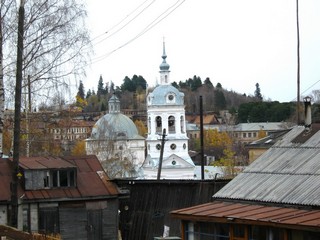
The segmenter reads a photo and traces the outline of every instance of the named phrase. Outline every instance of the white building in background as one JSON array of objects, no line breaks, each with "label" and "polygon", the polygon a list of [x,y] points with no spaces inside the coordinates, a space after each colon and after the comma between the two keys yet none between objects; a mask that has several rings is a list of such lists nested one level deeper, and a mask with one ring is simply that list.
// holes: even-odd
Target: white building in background
[{"label": "white building in background", "polygon": [[146,140],[147,150],[147,156],[143,166],[144,178],[149,179],[156,179],[158,174],[158,170],[161,148],[161,139],[164,128],[166,131],[161,172],[160,179],[194,179],[194,172],[195,166],[188,153],[188,139],[186,131],[186,124],[184,104],[184,93],[180,92],[174,87],[171,84],[169,76],[169,65],[166,61],[165,45],[163,45],[163,60],[160,66],[160,84],[151,92],[147,95],[147,111],[148,135]]},{"label": "white building in background", "polygon": [[108,103],[109,109],[109,113],[100,118],[93,127],[90,139],[86,139],[86,151],[88,155],[91,154],[96,155],[109,176],[110,178],[135,177],[140,177],[141,167],[145,158],[145,139],[138,134],[137,128],[131,119],[120,112],[120,100],[113,94]]}]

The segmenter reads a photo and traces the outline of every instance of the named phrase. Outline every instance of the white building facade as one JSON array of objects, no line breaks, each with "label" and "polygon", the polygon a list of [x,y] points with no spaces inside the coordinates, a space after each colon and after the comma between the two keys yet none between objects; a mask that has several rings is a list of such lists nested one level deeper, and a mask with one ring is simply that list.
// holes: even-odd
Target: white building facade
[{"label": "white building facade", "polygon": [[120,112],[120,101],[114,94],[109,101],[109,113],[105,115],[97,121],[92,130],[91,137],[86,140],[86,153],[96,155],[104,168],[110,177],[122,178],[125,177],[140,177],[141,168],[145,158],[145,139],[138,134],[137,128],[131,119]]},{"label": "white building facade", "polygon": [[[143,166],[144,174],[144,178],[149,179],[156,179],[158,175],[159,162],[161,166],[161,179],[193,179],[195,166],[188,153],[188,139],[186,131],[185,109],[184,102],[184,93],[180,92],[174,87],[171,84],[169,76],[170,72],[169,70],[170,66],[166,62],[166,57],[165,46],[163,46],[163,60],[160,66],[160,84],[151,92],[147,96],[147,113],[148,135],[146,140],[147,150],[147,156]],[[161,140],[165,129],[165,138],[162,162],[160,162],[161,146],[162,142]]]}]

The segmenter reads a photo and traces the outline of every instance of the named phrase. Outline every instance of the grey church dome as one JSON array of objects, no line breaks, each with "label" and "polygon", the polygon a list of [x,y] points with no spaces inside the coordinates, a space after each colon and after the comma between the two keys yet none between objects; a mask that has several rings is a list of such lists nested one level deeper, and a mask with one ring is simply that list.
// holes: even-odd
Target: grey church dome
[{"label": "grey church dome", "polygon": [[94,126],[92,130],[91,138],[94,139],[107,139],[112,140],[127,139],[131,139],[142,138],[138,135],[138,131],[135,125],[131,119],[124,115],[120,113],[108,113],[98,120]]},{"label": "grey church dome", "polygon": [[131,119],[123,114],[120,113],[120,102],[114,94],[109,101],[109,113],[100,118],[93,127],[91,135],[92,139],[114,140],[127,139],[127,140],[132,139],[143,139],[138,133],[137,128]]}]

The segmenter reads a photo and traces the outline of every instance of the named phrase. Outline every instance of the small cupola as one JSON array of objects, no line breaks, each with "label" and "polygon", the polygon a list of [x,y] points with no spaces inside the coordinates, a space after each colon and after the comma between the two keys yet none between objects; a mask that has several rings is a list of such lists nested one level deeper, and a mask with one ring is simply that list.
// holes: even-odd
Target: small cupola
[{"label": "small cupola", "polygon": [[110,98],[108,103],[109,109],[109,113],[111,114],[116,113],[120,113],[120,100],[116,97],[117,96],[113,94],[111,98]]}]

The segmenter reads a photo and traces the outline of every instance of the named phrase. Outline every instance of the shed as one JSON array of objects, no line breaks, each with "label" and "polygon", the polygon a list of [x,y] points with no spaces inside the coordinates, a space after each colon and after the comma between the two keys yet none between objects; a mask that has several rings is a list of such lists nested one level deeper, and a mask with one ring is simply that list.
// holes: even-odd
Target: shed
[{"label": "shed", "polygon": [[[19,163],[20,170],[23,175],[19,183],[19,208],[18,223],[19,229],[23,229],[30,232],[53,233],[61,235],[63,239],[117,239],[118,235],[118,197],[119,193],[115,184],[110,182],[100,163],[96,157],[92,155],[91,156],[75,157],[21,157]],[[5,225],[8,221],[11,194],[10,187],[12,168],[12,159],[1,159],[0,164],[0,183],[3,190],[0,194],[1,210],[0,223]]]},{"label": "shed", "polygon": [[320,161],[320,124],[313,124],[310,129],[302,126],[296,126],[229,183],[213,196],[213,202],[183,209],[171,211],[172,216],[182,220],[182,239],[187,239],[191,236],[209,236],[213,237],[218,236],[228,239],[269,239],[295,239],[299,240],[310,239],[320,239]]}]

